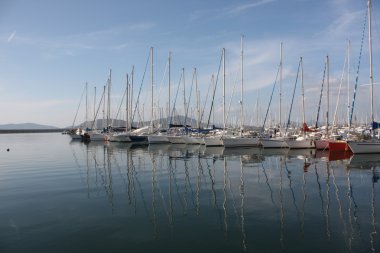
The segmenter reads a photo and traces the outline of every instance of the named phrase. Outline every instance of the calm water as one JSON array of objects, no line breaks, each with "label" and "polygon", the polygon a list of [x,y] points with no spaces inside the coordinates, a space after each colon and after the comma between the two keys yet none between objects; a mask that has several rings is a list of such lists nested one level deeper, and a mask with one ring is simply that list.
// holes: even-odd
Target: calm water
[{"label": "calm water", "polygon": [[126,144],[72,142],[69,137],[58,133],[43,134],[22,134],[0,135],[0,252],[332,252],[363,252],[380,251],[380,241],[377,233],[380,216],[380,194],[378,178],[380,171],[379,155],[354,156],[350,158],[329,156],[327,152],[279,150],[205,148],[196,146],[164,145],[134,147]]}]

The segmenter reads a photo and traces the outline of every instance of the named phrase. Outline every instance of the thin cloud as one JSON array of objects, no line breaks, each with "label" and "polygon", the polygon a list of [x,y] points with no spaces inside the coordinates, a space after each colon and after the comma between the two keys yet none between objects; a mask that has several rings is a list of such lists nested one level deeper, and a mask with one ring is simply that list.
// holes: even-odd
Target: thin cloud
[{"label": "thin cloud", "polygon": [[14,30],[8,38],[7,41],[10,42],[13,40],[16,34],[16,30],[15,32]]},{"label": "thin cloud", "polygon": [[250,3],[238,5],[229,10],[228,11],[229,14],[233,15],[237,15],[250,9],[255,8],[259,6],[267,4],[276,1],[274,0],[260,0],[262,1],[257,1]]},{"label": "thin cloud", "polygon": [[127,26],[127,29],[131,31],[145,31],[153,29],[155,26],[156,28],[156,23],[152,22],[140,22],[142,23],[137,23],[131,24]]},{"label": "thin cloud", "polygon": [[[354,12],[346,13],[339,17],[333,22],[331,24],[324,32],[324,36],[326,36],[330,38],[347,38],[347,36],[351,34],[352,36],[352,29],[353,27],[357,27],[357,24],[362,24],[364,20],[364,16],[363,11],[356,11]],[[361,34],[357,32],[356,32],[353,34]]]},{"label": "thin cloud", "polygon": [[258,7],[275,1],[277,0],[260,0],[258,1],[254,1],[250,3],[240,4],[224,8],[216,9],[209,9],[197,10],[193,12],[190,16],[190,20],[195,21],[193,20],[198,20],[200,19],[213,17],[214,18],[224,18],[227,16],[235,16],[240,14],[250,9]]},{"label": "thin cloud", "polygon": [[[75,34],[53,38],[38,37],[25,35],[17,37],[19,43],[39,47],[46,49],[61,49],[65,50],[64,54],[69,55],[75,55],[74,50],[85,50],[108,49],[121,49],[126,47],[128,45],[122,43],[114,45],[113,39],[116,38],[121,37],[131,32],[145,32],[154,28],[156,24],[152,22],[138,22],[122,26],[118,26],[107,29],[89,32],[85,33]],[[15,38],[16,30],[7,39],[9,43]]]}]

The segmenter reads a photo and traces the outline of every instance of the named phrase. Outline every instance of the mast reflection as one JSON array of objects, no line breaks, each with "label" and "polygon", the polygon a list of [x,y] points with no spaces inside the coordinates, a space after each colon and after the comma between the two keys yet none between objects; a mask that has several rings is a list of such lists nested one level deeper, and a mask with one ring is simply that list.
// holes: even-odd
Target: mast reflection
[{"label": "mast reflection", "polygon": [[[89,200],[104,201],[108,210],[112,215],[130,217],[139,222],[142,230],[155,241],[159,241],[167,237],[166,233],[170,233],[170,238],[177,239],[186,229],[186,237],[197,236],[197,229],[202,230],[228,245],[239,245],[239,251],[249,252],[255,249],[264,251],[260,243],[269,245],[272,251],[292,251],[296,248],[293,243],[297,239],[301,245],[311,244],[310,231],[323,235],[315,239],[320,245],[332,243],[339,238],[344,241],[345,251],[355,252],[364,241],[371,251],[378,249],[376,214],[377,182],[379,178],[377,157],[354,157],[330,161],[327,154],[302,150],[298,151],[247,149],[228,150],[221,148],[211,148],[202,146],[170,145],[138,146],[97,143],[72,144],[73,160],[80,172],[81,182]],[[372,183],[367,185],[363,182],[368,181],[371,172]],[[371,191],[371,195],[366,196],[366,192]]]}]

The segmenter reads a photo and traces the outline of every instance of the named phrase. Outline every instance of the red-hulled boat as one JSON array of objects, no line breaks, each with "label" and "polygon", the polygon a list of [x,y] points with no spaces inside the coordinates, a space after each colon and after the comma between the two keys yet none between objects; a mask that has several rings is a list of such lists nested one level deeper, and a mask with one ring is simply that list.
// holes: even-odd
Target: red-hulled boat
[{"label": "red-hulled boat", "polygon": [[347,141],[341,140],[330,140],[329,143],[329,150],[333,152],[336,151],[350,151],[350,149],[347,143]]},{"label": "red-hulled boat", "polygon": [[318,139],[320,140],[315,140],[315,146],[317,150],[328,150],[329,148],[329,140],[325,139]]}]

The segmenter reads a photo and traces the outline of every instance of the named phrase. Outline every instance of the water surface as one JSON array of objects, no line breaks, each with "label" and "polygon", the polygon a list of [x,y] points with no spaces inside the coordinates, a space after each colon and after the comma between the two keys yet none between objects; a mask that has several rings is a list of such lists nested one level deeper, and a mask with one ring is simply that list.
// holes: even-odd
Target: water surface
[{"label": "water surface", "polygon": [[55,133],[34,134],[0,134],[0,252],[223,252],[372,252],[380,250],[380,243],[377,235],[379,211],[379,155],[333,156],[327,152],[317,152],[313,150],[276,150],[207,148],[203,146],[170,145],[136,146],[118,143],[94,143],[72,142],[68,136]]}]

